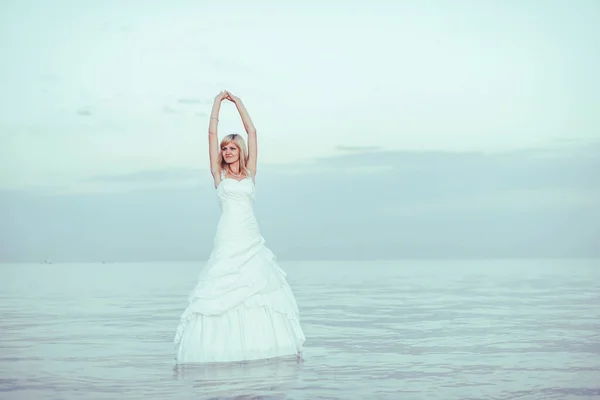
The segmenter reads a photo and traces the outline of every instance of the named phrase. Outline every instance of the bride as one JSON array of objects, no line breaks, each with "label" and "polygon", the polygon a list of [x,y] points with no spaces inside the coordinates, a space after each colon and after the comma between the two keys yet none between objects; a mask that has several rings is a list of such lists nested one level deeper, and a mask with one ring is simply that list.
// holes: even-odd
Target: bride
[{"label": "bride", "polygon": [[[175,336],[176,354],[177,363],[233,362],[262,359],[291,355],[300,356],[305,337],[299,322],[299,310],[294,296],[287,282],[285,273],[277,264],[275,255],[266,247],[253,211],[257,162],[257,145],[256,130],[242,101],[228,91],[223,91],[215,97],[209,124],[209,151],[211,172],[221,209],[221,216],[218,223],[212,251],[206,264],[202,270],[195,288],[189,296],[189,302],[181,317]],[[234,103],[240,115],[248,137],[248,150],[243,138],[236,134],[226,135],[219,145],[217,133],[218,119],[221,103],[225,99]]]}]

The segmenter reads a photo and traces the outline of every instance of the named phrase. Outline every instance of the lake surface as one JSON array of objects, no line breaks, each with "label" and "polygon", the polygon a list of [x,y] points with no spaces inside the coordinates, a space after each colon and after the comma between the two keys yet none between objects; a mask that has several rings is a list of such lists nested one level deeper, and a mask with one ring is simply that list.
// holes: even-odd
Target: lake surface
[{"label": "lake surface", "polygon": [[236,365],[174,368],[173,335],[190,290],[195,284],[202,263],[44,264],[0,264],[0,399],[400,399],[575,399],[600,398],[600,260],[517,260],[439,261],[355,262],[280,262],[296,295],[307,340],[303,360],[289,359]]}]

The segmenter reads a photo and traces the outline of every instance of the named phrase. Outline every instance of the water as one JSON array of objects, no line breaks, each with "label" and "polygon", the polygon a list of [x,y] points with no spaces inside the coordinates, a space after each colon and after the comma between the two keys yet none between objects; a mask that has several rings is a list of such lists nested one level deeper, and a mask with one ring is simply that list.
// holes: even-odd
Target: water
[{"label": "water", "polygon": [[193,287],[201,265],[192,263],[100,264],[0,264],[0,399],[13,399],[417,399],[571,399],[600,398],[600,260],[532,260],[482,261],[328,262],[281,263],[296,294],[307,339],[303,362],[293,359],[214,367],[174,368],[172,338],[188,294]]}]

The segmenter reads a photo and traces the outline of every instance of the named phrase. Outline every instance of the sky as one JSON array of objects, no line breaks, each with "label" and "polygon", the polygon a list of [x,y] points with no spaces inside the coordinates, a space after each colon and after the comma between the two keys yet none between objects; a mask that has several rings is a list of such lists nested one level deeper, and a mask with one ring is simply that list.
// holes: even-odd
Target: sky
[{"label": "sky", "polygon": [[[0,82],[0,261],[99,261],[204,260],[209,254],[219,211],[208,168],[207,127],[213,97],[224,88],[243,99],[258,129],[259,155],[256,211],[267,243],[281,259],[349,259],[513,257],[600,257],[600,98],[599,3],[595,1],[433,1],[282,2],[110,1],[4,1],[0,6],[0,45],[3,49]],[[234,106],[225,102],[220,113],[219,135],[244,131]]]}]

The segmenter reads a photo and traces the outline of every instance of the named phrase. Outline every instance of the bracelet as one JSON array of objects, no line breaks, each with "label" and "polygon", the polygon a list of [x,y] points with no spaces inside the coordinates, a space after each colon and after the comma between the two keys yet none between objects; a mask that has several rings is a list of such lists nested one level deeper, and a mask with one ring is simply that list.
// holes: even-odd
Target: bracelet
[{"label": "bracelet", "polygon": [[210,119],[214,119],[218,121],[218,118],[216,117],[210,117]]}]

